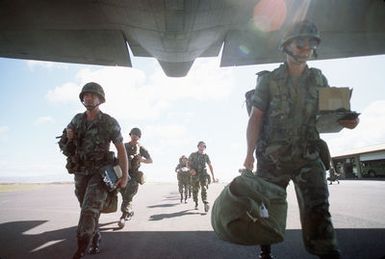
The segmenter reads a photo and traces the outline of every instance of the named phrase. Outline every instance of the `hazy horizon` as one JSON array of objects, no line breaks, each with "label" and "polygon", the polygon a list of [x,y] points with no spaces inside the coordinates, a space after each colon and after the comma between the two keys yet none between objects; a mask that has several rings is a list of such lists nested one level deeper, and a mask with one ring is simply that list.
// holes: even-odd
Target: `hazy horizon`
[{"label": "hazy horizon", "polygon": [[[82,86],[88,81],[96,81],[102,85],[106,93],[106,103],[100,106],[101,110],[116,118],[121,126],[125,143],[129,141],[129,132],[132,127],[140,127],[143,133],[141,141],[153,158],[154,164],[143,164],[141,168],[145,174],[148,182],[176,182],[175,168],[181,155],[188,155],[197,150],[197,141],[204,140],[207,145],[207,152],[212,162],[216,178],[223,182],[228,182],[239,174],[238,169],[242,167],[246,149],[246,127],[248,118],[244,101],[245,92],[255,87],[257,71],[275,69],[280,64],[272,64],[219,68],[220,58],[200,58],[195,61],[191,70],[187,76],[182,78],[167,78],[154,58],[133,58],[133,68],[113,67],[34,61],[0,58],[1,77],[0,82],[2,91],[0,107],[3,111],[0,116],[0,182],[15,180],[23,182],[39,180],[43,182],[51,181],[72,181],[73,177],[65,169],[65,157],[59,151],[56,138],[76,113],[85,111],[78,98]],[[345,129],[338,133],[320,135],[328,142],[332,155],[362,147],[385,143],[385,98],[383,68],[385,64],[385,55],[341,59],[309,61],[309,66],[321,69],[329,81],[330,86],[349,87],[353,89],[351,109],[360,113],[360,125],[354,130]]]}]

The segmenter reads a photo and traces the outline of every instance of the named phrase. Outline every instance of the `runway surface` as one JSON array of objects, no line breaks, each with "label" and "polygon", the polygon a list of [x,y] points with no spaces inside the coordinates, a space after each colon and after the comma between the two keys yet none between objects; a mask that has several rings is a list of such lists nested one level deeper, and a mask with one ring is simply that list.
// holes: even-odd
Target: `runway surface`
[{"label": "runway surface", "polygon": [[[88,255],[84,258],[144,258],[148,259],[159,258],[207,258],[211,259],[230,258],[258,258],[259,250],[258,246],[244,246],[232,244],[218,239],[210,224],[210,213],[204,214],[202,202],[198,210],[194,210],[193,202],[190,198],[187,204],[181,204],[176,183],[147,183],[140,187],[138,195],[134,199],[135,215],[122,230],[117,229],[117,221],[121,215],[119,211],[109,214],[102,214],[100,221],[103,236],[102,253],[97,255]],[[45,184],[30,186],[26,188],[2,188],[0,194],[0,259],[39,258],[71,258],[76,246],[75,232],[80,210],[73,189],[73,184]],[[332,219],[337,232],[343,257],[347,259],[376,259],[385,258],[385,181],[342,181],[338,184],[329,185]],[[307,253],[303,247],[297,204],[293,188],[288,186],[288,202],[289,206],[285,241],[273,246],[273,253],[277,259],[318,258]],[[226,184],[219,183],[210,185],[208,194],[211,204]]]}]

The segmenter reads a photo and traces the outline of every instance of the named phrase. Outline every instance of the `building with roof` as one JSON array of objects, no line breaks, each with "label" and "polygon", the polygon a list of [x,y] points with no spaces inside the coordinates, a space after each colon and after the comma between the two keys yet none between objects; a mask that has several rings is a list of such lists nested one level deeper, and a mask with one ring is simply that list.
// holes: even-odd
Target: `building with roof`
[{"label": "building with roof", "polygon": [[337,154],[332,155],[332,164],[337,172],[341,175],[341,179],[362,178],[366,178],[385,177],[385,143],[382,144],[353,149],[348,152]]}]

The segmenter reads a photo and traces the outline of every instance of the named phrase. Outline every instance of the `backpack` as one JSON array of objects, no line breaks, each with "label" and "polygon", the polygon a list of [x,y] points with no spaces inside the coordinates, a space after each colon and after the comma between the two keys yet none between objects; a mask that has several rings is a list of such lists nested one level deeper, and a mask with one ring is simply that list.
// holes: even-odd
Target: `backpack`
[{"label": "backpack", "polygon": [[[248,114],[249,115],[250,115],[252,107],[252,99],[255,92],[255,88],[253,88],[245,93],[245,99],[246,107]],[[264,70],[257,73],[257,85],[258,83],[264,75],[271,73],[270,71]]]},{"label": "backpack", "polygon": [[234,178],[232,182],[224,188],[213,204],[211,215],[211,223],[216,235],[221,239],[233,243],[245,245],[265,245],[283,242],[286,225],[287,210],[286,191],[284,188],[269,182],[255,175],[249,170],[243,170],[241,175]]},{"label": "backpack", "polygon": [[245,94],[245,99],[246,107],[248,115],[250,115],[252,107],[252,98],[255,92],[255,89],[254,89],[247,91]]}]

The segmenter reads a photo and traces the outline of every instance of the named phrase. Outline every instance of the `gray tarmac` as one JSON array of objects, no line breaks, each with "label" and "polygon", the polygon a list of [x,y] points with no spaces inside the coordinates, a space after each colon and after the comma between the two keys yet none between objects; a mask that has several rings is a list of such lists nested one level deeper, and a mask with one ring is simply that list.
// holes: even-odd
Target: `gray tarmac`
[{"label": "gray tarmac", "polygon": [[[187,204],[180,204],[176,183],[144,183],[134,201],[134,216],[123,229],[116,228],[120,213],[102,214],[100,221],[103,236],[102,253],[97,255],[88,255],[84,258],[211,258],[258,258],[259,250],[258,246],[245,246],[232,244],[218,239],[210,224],[210,213],[204,214],[202,202],[198,210],[194,210],[194,204],[190,198]],[[39,258],[71,258],[76,246],[75,232],[80,210],[73,192],[73,184],[43,184],[28,188],[8,188],[0,193],[0,259]],[[341,181],[340,184],[329,185],[332,217],[338,236],[343,258],[377,259],[385,258],[385,181]],[[285,241],[273,246],[273,253],[277,259],[286,258],[316,258],[305,251],[302,241],[297,203],[293,188],[288,186],[288,202],[289,206]],[[210,184],[208,195],[212,203],[226,184],[225,183]]]}]

